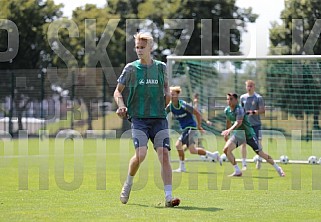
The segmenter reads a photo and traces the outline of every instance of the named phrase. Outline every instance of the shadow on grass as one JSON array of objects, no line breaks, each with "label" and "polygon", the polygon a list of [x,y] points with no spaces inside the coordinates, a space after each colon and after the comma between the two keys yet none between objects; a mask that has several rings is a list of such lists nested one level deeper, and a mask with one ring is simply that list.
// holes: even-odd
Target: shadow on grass
[{"label": "shadow on grass", "polygon": [[176,207],[175,209],[180,210],[186,210],[191,211],[189,210],[203,211],[214,212],[223,210],[222,208],[210,207],[204,207],[188,206],[178,206],[180,207]]},{"label": "shadow on grass", "polygon": [[274,179],[274,177],[270,177],[260,176],[252,176],[252,178],[259,179]]},{"label": "shadow on grass", "polygon": [[[189,171],[187,171],[182,174],[217,174],[217,172],[213,172],[205,171],[201,172],[197,171],[193,172]],[[180,174],[177,172],[173,172],[174,175]]]},{"label": "shadow on grass", "polygon": [[188,206],[181,206],[170,208],[166,208],[164,205],[164,203],[160,203],[157,205],[156,206],[143,204],[135,204],[131,203],[133,204],[127,204],[129,205],[141,207],[152,207],[160,209],[168,209],[183,210],[192,211],[190,210],[201,211],[214,212],[223,210],[222,208],[210,207],[206,207]]}]

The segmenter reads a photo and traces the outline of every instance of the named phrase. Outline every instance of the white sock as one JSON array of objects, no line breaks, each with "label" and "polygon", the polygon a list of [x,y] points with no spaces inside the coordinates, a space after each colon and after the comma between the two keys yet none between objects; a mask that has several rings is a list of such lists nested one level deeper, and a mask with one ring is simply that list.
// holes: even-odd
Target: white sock
[{"label": "white sock", "polygon": [[169,201],[170,200],[172,199],[172,185],[164,185],[165,197],[165,199]]},{"label": "white sock", "polygon": [[184,160],[180,160],[180,168],[184,168],[185,167],[185,163]]},{"label": "white sock", "polygon": [[275,169],[276,170],[280,169],[279,168],[279,167],[275,162],[273,166]]},{"label": "white sock", "polygon": [[233,165],[235,170],[235,172],[240,172],[240,170],[237,164],[235,165]]},{"label": "white sock", "polygon": [[244,166],[248,165],[246,163],[246,158],[243,158],[242,161],[242,165]]},{"label": "white sock", "polygon": [[133,184],[133,182],[134,176],[132,176],[128,175],[126,181],[127,184]]}]

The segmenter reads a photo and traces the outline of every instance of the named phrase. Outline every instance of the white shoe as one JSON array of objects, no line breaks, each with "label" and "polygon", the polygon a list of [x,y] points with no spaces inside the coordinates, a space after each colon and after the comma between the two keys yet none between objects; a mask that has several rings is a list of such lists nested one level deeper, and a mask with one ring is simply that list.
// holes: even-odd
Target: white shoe
[{"label": "white shoe", "polygon": [[125,182],[122,189],[120,196],[120,201],[124,204],[126,204],[128,202],[130,193],[131,191],[132,184],[129,184]]},{"label": "white shoe", "polygon": [[261,169],[262,160],[263,159],[259,158],[256,163],[256,169],[259,169],[257,170]]},{"label": "white shoe", "polygon": [[219,162],[222,167],[222,161],[220,157],[220,155],[218,151],[215,152],[211,153],[208,154],[208,156],[215,162]]},{"label": "white shoe", "polygon": [[186,172],[186,168],[184,167],[179,167],[178,169],[171,171],[174,172],[178,173],[182,172]]},{"label": "white shoe", "polygon": [[227,176],[232,177],[241,177],[242,176],[242,172],[235,172],[229,175]]},{"label": "white shoe", "polygon": [[179,205],[180,203],[180,199],[178,198],[171,198],[170,200],[166,200],[165,203],[165,207],[174,207]]},{"label": "white shoe", "polygon": [[277,171],[279,175],[279,176],[284,177],[285,177],[285,174],[282,168],[280,166]]},{"label": "white shoe", "polygon": [[242,171],[246,171],[247,169],[247,165],[243,165],[242,170]]}]

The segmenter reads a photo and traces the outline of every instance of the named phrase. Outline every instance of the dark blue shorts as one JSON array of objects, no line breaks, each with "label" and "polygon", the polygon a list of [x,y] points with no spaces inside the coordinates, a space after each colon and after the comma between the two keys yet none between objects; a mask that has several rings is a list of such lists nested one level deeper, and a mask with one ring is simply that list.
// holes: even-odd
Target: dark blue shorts
[{"label": "dark blue shorts", "polygon": [[246,138],[245,136],[241,137],[237,137],[234,135],[232,135],[229,140],[231,140],[236,146],[237,147],[246,142],[253,150],[253,151],[258,152],[262,150],[262,148],[256,136],[254,136],[251,138]]},{"label": "dark blue shorts", "polygon": [[262,140],[262,138],[261,125],[256,125],[258,126],[252,126],[252,128],[253,128],[257,138],[259,139],[257,140]]},{"label": "dark blue shorts", "polygon": [[168,125],[167,119],[159,118],[133,118],[131,119],[132,123],[131,125],[132,129],[132,135],[135,148],[147,146],[148,140],[150,139],[154,145],[154,149],[161,147],[168,148],[166,149],[170,150],[170,143]]},{"label": "dark blue shorts", "polygon": [[191,145],[196,143],[197,138],[198,134],[197,135],[197,130],[188,128],[186,129],[184,129],[184,130],[178,139],[178,140],[182,142],[183,146],[185,143],[188,148]]}]

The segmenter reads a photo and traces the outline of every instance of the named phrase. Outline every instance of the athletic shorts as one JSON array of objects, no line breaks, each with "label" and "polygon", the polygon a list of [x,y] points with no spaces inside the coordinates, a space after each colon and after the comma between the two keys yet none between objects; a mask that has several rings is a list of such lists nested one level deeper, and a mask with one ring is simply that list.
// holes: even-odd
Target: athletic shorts
[{"label": "athletic shorts", "polygon": [[198,135],[197,130],[189,128],[185,129],[184,130],[178,139],[178,140],[182,142],[182,144],[187,146],[188,148],[191,145],[196,143]]},{"label": "athletic shorts", "polygon": [[255,132],[256,136],[258,139],[258,140],[262,140],[262,138],[261,125],[256,125],[258,126],[252,126]]},{"label": "athletic shorts", "polygon": [[170,145],[168,125],[167,119],[157,118],[132,118],[131,120],[132,136],[135,148],[142,147],[147,147],[148,140],[150,139],[154,145],[154,149],[161,147],[168,148],[166,149],[170,150]]},{"label": "athletic shorts", "polygon": [[232,135],[229,140],[235,144],[236,144],[236,148],[237,147],[246,142],[253,150],[254,152],[258,152],[262,150],[262,148],[258,140],[255,135],[253,138],[237,137],[234,135]]}]

